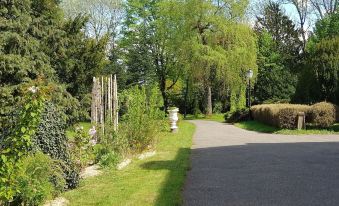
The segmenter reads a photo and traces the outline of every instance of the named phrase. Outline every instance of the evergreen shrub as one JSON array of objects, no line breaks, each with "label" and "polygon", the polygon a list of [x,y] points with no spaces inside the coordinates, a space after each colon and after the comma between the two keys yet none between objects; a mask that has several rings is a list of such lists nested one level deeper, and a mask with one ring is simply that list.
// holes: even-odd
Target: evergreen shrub
[{"label": "evergreen shrub", "polygon": [[65,120],[62,117],[62,112],[57,109],[52,103],[47,103],[41,117],[41,121],[36,131],[35,135],[32,139],[33,147],[34,150],[40,150],[44,153],[49,155],[52,159],[61,160],[62,163],[61,166],[63,169],[65,177],[67,184],[67,188],[74,188],[78,185],[80,176],[79,177],[79,172],[75,164],[72,160],[68,147],[68,140],[65,134],[66,124]]},{"label": "evergreen shrub", "polygon": [[230,123],[234,123],[242,121],[245,121],[250,119],[249,109],[248,108],[244,108],[244,109],[237,110],[233,112],[227,112],[224,116],[226,122]]}]

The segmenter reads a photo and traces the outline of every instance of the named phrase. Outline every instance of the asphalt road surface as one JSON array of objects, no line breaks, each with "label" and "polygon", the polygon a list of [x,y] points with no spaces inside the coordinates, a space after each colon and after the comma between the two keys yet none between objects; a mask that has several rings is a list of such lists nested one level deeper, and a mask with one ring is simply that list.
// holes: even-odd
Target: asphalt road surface
[{"label": "asphalt road surface", "polygon": [[228,206],[339,206],[339,135],[303,135],[299,136],[265,134],[243,130],[231,125],[209,121],[196,120],[192,122],[198,127],[194,136],[194,144],[192,148],[191,163],[191,169],[188,173],[183,193],[184,205],[191,206],[223,205]]}]

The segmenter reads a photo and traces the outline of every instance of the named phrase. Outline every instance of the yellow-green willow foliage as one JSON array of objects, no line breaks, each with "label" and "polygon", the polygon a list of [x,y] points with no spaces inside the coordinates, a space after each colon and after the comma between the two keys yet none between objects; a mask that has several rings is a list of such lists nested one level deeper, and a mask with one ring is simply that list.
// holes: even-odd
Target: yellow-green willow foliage
[{"label": "yellow-green willow foliage", "polygon": [[[186,0],[184,1],[176,1],[176,6],[172,5],[171,11],[177,15],[176,20],[178,22],[177,27],[181,41],[176,43],[176,49],[187,66],[190,73],[195,81],[201,82],[205,88],[210,88],[213,81],[221,81],[223,85],[223,91],[229,91],[231,103],[231,111],[245,107],[246,101],[246,72],[251,68],[254,72],[254,78],[257,72],[256,57],[256,36],[252,30],[243,20],[244,12],[248,4],[248,0],[224,0],[220,1],[204,0]],[[211,97],[211,93],[206,92],[207,96],[207,102]],[[207,108],[207,113],[212,109]],[[207,107],[211,107],[208,103]]]}]

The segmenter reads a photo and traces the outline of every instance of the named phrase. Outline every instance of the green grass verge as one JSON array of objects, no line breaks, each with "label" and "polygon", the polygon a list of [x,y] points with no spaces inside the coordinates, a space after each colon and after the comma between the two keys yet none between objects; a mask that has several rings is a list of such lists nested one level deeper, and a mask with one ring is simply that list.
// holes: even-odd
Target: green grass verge
[{"label": "green grass verge", "polygon": [[339,134],[339,124],[336,124],[330,127],[331,128],[323,129],[313,128],[309,126],[308,125],[308,129],[304,130],[295,130],[281,129],[274,127],[255,121],[247,121],[243,122],[235,123],[235,127],[236,126],[243,129],[260,132],[267,133],[281,134],[290,135],[298,135],[319,134]]},{"label": "green grass verge", "polygon": [[190,114],[186,116],[185,120],[195,120],[199,119],[203,120],[207,120],[219,122],[225,122],[224,118],[224,114],[220,114],[204,115],[205,114],[193,115]]},{"label": "green grass verge", "polygon": [[86,179],[82,181],[79,188],[67,192],[63,195],[70,203],[70,205],[82,206],[91,205],[109,206],[114,205],[157,205],[161,206],[172,205],[180,205],[181,201],[181,192],[184,182],[186,173],[189,167],[190,148],[192,144],[192,137],[195,129],[194,125],[185,121],[180,121],[179,130],[178,134],[164,133],[160,135],[156,150],[156,155],[144,160],[133,160],[131,164],[121,171],[113,170],[104,170],[103,174],[99,176]]}]

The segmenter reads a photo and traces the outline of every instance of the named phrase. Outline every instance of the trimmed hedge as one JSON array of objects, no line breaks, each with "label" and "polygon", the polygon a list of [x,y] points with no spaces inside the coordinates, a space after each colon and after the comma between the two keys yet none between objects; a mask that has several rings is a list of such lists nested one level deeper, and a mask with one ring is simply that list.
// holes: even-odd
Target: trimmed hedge
[{"label": "trimmed hedge", "polygon": [[280,128],[292,129],[297,127],[297,115],[299,112],[303,112],[307,115],[309,114],[311,107],[307,105],[291,104],[261,104],[263,105],[258,105],[251,107],[251,114],[252,118],[260,122],[273,126]]},{"label": "trimmed hedge", "polygon": [[325,102],[322,102],[312,105],[311,110],[311,123],[318,127],[324,128],[328,127],[332,125],[336,122],[336,105],[329,103]]},{"label": "trimmed hedge", "polygon": [[331,103],[325,102],[321,102],[311,106],[307,105],[291,104],[266,104],[258,105],[251,107],[251,112],[252,118],[260,122],[273,126],[280,128],[287,129],[293,129],[297,128],[297,114],[300,112],[304,112],[306,116],[306,122],[311,124],[317,127],[325,128],[333,125],[336,121],[338,122],[339,115],[339,111],[338,106]]}]

